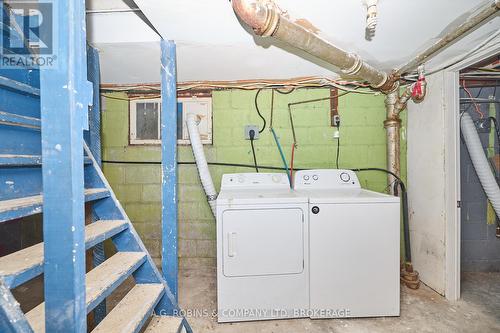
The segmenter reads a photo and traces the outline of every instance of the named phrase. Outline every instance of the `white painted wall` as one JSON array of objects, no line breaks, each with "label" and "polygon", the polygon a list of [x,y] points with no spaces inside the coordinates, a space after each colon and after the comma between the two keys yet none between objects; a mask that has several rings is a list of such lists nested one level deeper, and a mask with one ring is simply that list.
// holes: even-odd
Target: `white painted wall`
[{"label": "white painted wall", "polygon": [[447,215],[446,206],[445,158],[447,151],[446,143],[444,97],[444,77],[442,72],[428,77],[428,95],[421,104],[408,103],[408,148],[407,152],[408,166],[408,188],[412,260],[415,268],[420,274],[420,280],[444,296],[446,287],[445,280],[446,259],[445,254],[445,232]]},{"label": "white painted wall", "polygon": [[[178,45],[178,75],[180,81],[202,80],[281,79],[303,76],[319,76],[338,77],[331,71],[332,67],[270,40],[256,37],[238,22],[228,0],[187,1],[183,0],[135,0],[142,10],[156,28],[165,38],[175,40]],[[360,0],[276,0],[282,8],[289,10],[293,18],[305,18],[318,28],[323,36],[349,51],[357,52],[378,67],[389,70],[406,62],[415,54],[434,42],[446,30],[464,20],[475,6],[493,0],[380,0],[379,19],[376,36],[371,42],[364,40],[365,13]],[[104,52],[101,58],[106,63],[111,63],[105,57],[116,59],[128,54],[114,54],[122,49],[114,47],[113,43],[157,43],[159,36],[133,12],[125,13],[93,13],[88,15],[89,42]],[[431,62],[429,67],[435,67],[470,49],[500,27],[500,17],[461,41]],[[87,7],[92,10],[127,9],[126,0],[87,0]],[[143,50],[143,57],[124,61],[123,65],[141,68],[146,60],[159,59],[159,51],[149,47]],[[131,67],[123,67],[119,70],[109,71],[114,76],[103,75],[103,83],[129,83],[126,74]],[[146,70],[143,76],[137,78],[138,82],[158,81],[159,77]]]}]

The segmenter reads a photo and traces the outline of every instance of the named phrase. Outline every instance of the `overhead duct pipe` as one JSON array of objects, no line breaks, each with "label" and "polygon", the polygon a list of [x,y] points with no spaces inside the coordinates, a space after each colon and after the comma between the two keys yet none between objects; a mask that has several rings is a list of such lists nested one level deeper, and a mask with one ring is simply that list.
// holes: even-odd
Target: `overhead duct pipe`
[{"label": "overhead duct pipe", "polygon": [[282,15],[277,7],[272,1],[264,0],[232,0],[232,5],[235,12],[240,19],[251,27],[257,35],[264,37],[273,37],[303,51],[332,65],[340,69],[343,74],[351,76],[359,77],[369,83],[371,87],[378,89],[384,92],[389,92],[395,90],[398,86],[397,78],[375,68],[364,61],[357,54],[347,52],[339,48],[322,38]]},{"label": "overhead duct pipe", "polygon": [[462,115],[460,124],[461,126],[462,134],[475,170],[482,186],[498,217],[500,217],[500,189],[484,151],[480,138],[473,121],[469,114],[466,112]]},{"label": "overhead duct pipe", "polygon": [[473,15],[455,29],[449,32],[445,35],[437,42],[421,53],[417,55],[414,59],[409,62],[395,71],[394,74],[397,78],[412,71],[427,61],[432,57],[451,44],[480,25],[486,22],[495,15],[497,14],[500,7],[500,0],[491,0],[486,4]]},{"label": "overhead duct pipe", "polygon": [[193,153],[195,159],[201,182],[214,217],[216,216],[216,205],[217,193],[213,182],[205,155],[198,127],[200,120],[199,116],[190,113],[187,118],[186,123]]}]

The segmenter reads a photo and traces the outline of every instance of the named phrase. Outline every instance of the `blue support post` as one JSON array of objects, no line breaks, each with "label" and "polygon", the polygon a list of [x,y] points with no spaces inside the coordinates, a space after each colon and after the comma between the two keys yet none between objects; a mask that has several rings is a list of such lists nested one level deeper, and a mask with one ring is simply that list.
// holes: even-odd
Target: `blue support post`
[{"label": "blue support post", "polygon": [[87,123],[88,105],[91,104],[92,93],[91,86],[87,81],[86,64],[85,9],[84,0],[69,0],[65,1],[54,1],[54,34],[58,41],[56,48],[57,63],[55,67],[41,67],[41,90],[43,186],[44,197],[43,208],[44,257],[45,330],[49,332],[65,332],[86,333],[85,268],[84,206],[83,131]]},{"label": "blue support post", "polygon": [[162,40],[161,44],[162,60],[162,69],[161,73],[162,85],[161,137],[162,139],[162,269],[164,277],[177,302],[178,296],[178,252],[177,229],[177,91],[176,82],[177,78],[176,73],[176,46],[174,42]]}]

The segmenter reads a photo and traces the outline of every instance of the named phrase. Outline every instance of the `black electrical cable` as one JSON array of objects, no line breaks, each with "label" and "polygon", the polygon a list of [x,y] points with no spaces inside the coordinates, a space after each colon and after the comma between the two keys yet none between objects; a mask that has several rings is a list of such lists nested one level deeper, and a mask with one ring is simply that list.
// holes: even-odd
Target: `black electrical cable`
[{"label": "black electrical cable", "polygon": [[258,103],[258,98],[263,89],[259,89],[256,94],[255,97],[254,102],[256,110],[258,115],[262,120],[263,124],[261,130],[259,130],[259,133],[262,133],[265,129],[267,124],[266,120],[262,115],[259,108]]},{"label": "black electrical cable", "polygon": [[374,171],[383,172],[388,174],[392,176],[397,180],[401,187],[402,192],[406,192],[406,187],[404,183],[400,177],[394,173],[388,170],[381,168],[360,168],[356,169],[351,169],[349,170],[357,172]]},{"label": "black electrical cable", "polygon": [[[401,200],[402,200],[403,220],[404,239],[405,241],[405,258],[407,263],[410,263],[412,260],[411,251],[410,240],[409,223],[408,202],[408,196],[406,191],[402,191],[402,195]],[[403,185],[402,183],[399,184]]]},{"label": "black electrical cable", "polygon": [[403,217],[403,227],[405,246],[405,258],[406,262],[411,262],[411,248],[410,241],[409,222],[408,201],[408,197],[406,187],[404,183],[401,178],[391,171],[379,168],[366,168],[362,169],[352,169],[352,171],[362,172],[363,171],[377,171],[384,172],[393,176],[397,181],[395,185],[401,187],[401,201]]},{"label": "black electrical cable", "polygon": [[[396,178],[403,192],[406,192],[406,188],[404,183],[401,178],[394,173],[388,170],[380,168],[355,168],[350,170],[356,172],[377,171],[386,173],[391,175]],[[115,164],[131,164],[154,165],[160,165],[163,163],[160,161],[125,161],[103,160],[102,163]],[[214,162],[208,162],[207,165],[220,166],[238,167],[245,168],[255,168],[255,165],[247,164],[232,163]],[[258,165],[259,169],[278,170],[286,170],[282,167]],[[176,163],[179,165],[196,165],[196,162],[192,161],[180,161]],[[301,171],[315,169],[313,168],[294,168],[294,170]]]},{"label": "black electrical cable", "polygon": [[[356,172],[375,171],[384,172],[391,175],[396,178],[401,189],[402,193],[403,221],[405,241],[405,258],[407,262],[411,262],[411,251],[409,233],[409,229],[408,202],[406,188],[406,186],[399,176],[388,170],[380,168],[362,168],[358,169],[350,169]],[[247,168],[255,168],[256,165],[243,164],[231,163],[209,162],[208,165]],[[141,164],[148,165],[152,164],[157,165],[161,165],[161,162],[151,162],[129,161],[113,161],[103,160],[102,163],[121,164]],[[260,169],[273,170],[285,171],[284,167],[264,166],[256,166]],[[178,165],[196,165],[196,162],[181,162],[177,162]],[[305,168],[293,168],[297,171],[309,170]]]},{"label": "black electrical cable", "polygon": [[256,155],[254,144],[255,137],[255,133],[254,130],[250,130],[249,134],[250,138],[250,142],[252,150],[254,163],[255,169],[258,174],[259,172],[259,170]]},{"label": "black electrical cable", "polygon": [[280,91],[280,90],[276,88],[275,90],[279,93],[283,95],[287,95],[290,94],[295,91],[295,88],[290,89],[292,90],[286,91]]},{"label": "black electrical cable", "polygon": [[[384,172],[391,175],[398,180],[399,183],[403,192],[406,192],[406,188],[403,181],[395,174],[388,170],[380,168],[361,168],[357,169],[349,169],[352,171],[356,172],[375,171]],[[125,161],[103,160],[102,163],[113,164],[127,164],[150,165],[160,165],[163,163],[160,161]],[[230,163],[216,162],[208,162],[207,165],[220,166],[236,167],[245,168],[255,168],[255,165],[249,164]],[[283,171],[286,169],[282,167],[270,166],[257,165],[259,169],[274,170],[279,170]],[[179,165],[196,165],[196,162],[192,161],[180,161],[176,163]],[[307,170],[311,170],[311,168],[294,168],[294,170],[300,171]]]},{"label": "black electrical cable", "polygon": [[340,150],[340,137],[338,137],[337,140],[337,146],[336,163],[336,168],[339,169]]},{"label": "black electrical cable", "polygon": [[[145,165],[160,165],[163,163],[159,161],[122,161],[104,160],[103,163],[112,164],[124,164]],[[236,167],[243,168],[249,168],[254,169],[256,165],[250,164],[227,163],[217,162],[208,162],[207,165],[218,166]],[[258,169],[274,170],[278,170],[283,171],[286,170],[282,167],[266,166],[258,165]],[[196,162],[187,162],[181,161],[176,163],[179,165],[196,165]],[[308,170],[306,169],[295,169],[299,171],[304,170]]]},{"label": "black electrical cable", "polygon": [[259,173],[259,170],[257,162],[255,149],[254,144],[254,139],[251,139],[250,141],[253,155],[254,163],[256,172]]}]

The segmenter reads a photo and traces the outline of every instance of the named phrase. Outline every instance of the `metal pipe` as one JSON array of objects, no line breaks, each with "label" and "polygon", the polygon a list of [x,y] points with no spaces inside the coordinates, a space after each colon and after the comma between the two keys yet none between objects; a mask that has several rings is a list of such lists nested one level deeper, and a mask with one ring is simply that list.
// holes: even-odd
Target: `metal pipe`
[{"label": "metal pipe", "polygon": [[412,60],[395,71],[394,74],[397,78],[413,70],[433,56],[457,40],[461,37],[489,19],[496,14],[500,8],[500,0],[492,0],[482,8],[474,15],[468,19],[455,29],[444,36],[436,43],[418,55]]},{"label": "metal pipe", "polygon": [[[419,103],[423,101],[426,95],[427,91],[427,83],[425,79],[425,74],[424,67],[422,64],[418,69],[418,81],[410,85],[409,84],[398,99],[395,105],[395,113],[399,115],[407,106],[408,101],[411,99],[414,103]],[[414,92],[418,84],[420,87],[420,92]]]},{"label": "metal pipe", "polygon": [[[400,135],[401,121],[398,110],[395,108],[399,98],[399,94],[398,90],[394,90],[394,91],[386,95],[385,104],[386,105],[387,117],[386,121],[384,122],[384,126],[387,132],[387,169],[392,173],[400,177]],[[388,184],[392,184],[398,179],[390,174],[388,174]],[[389,186],[391,194],[394,194],[394,186]]]},{"label": "metal pipe", "polygon": [[366,81],[374,88],[379,89],[384,92],[389,92],[395,89],[397,85],[397,81],[395,77],[377,69],[362,60],[357,54],[347,52],[339,48],[284,16],[280,12],[276,6],[272,1],[264,0],[232,0],[233,9],[239,18],[253,29],[256,34],[266,38],[271,36],[275,38],[339,68],[343,74],[351,76],[359,77]]}]

